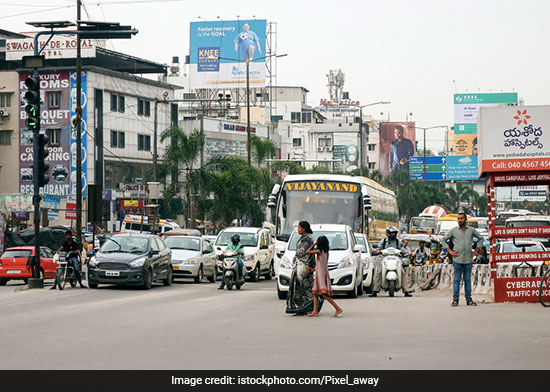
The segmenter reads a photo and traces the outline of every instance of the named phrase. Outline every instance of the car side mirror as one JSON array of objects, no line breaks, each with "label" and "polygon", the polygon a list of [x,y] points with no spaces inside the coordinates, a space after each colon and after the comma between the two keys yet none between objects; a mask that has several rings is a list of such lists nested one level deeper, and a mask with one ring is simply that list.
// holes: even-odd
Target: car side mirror
[{"label": "car side mirror", "polygon": [[354,246],[353,251],[356,252],[363,252],[365,251],[365,247],[362,245],[358,244]]}]

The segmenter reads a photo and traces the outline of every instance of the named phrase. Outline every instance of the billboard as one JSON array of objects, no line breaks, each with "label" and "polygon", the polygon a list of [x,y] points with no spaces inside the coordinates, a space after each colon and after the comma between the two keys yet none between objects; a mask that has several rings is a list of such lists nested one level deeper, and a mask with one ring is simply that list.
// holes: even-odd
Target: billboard
[{"label": "billboard", "polygon": [[[70,125],[71,129],[70,150],[70,184],[71,194],[76,195],[76,184],[77,160],[76,156],[77,150],[77,144],[76,135],[73,123],[76,117],[76,104],[77,106],[76,93],[77,75],[74,71],[70,73],[70,114],[71,118]],[[86,198],[87,180],[87,95],[87,76],[85,70],[81,75],[81,105],[82,109],[81,128],[81,157],[82,197]]]},{"label": "billboard", "polygon": [[[43,73],[39,74],[41,101],[41,130],[51,137],[47,147],[49,154],[46,160],[50,167],[48,174],[51,180],[42,189],[46,194],[64,196],[69,195],[69,165],[70,153],[69,144],[70,138],[69,71]],[[32,73],[19,73],[20,102],[19,119],[20,134],[19,143],[19,168],[18,179],[21,194],[34,194],[32,166],[34,157],[33,142],[33,132],[28,130],[25,124],[26,116],[25,107],[26,103],[23,97],[27,90],[24,81]]]},{"label": "billboard", "polygon": [[384,176],[404,170],[409,171],[409,159],[414,155],[416,150],[415,145],[416,135],[415,122],[381,122],[379,127],[380,139],[379,143],[380,149],[379,158],[380,170]]},{"label": "billboard", "polygon": [[219,21],[191,22],[190,27],[190,89],[211,88],[230,88],[245,87],[247,74],[246,69],[246,62],[250,60],[249,65],[249,79],[250,87],[264,87],[266,83],[265,72],[266,30],[267,20],[236,20],[232,21]]},{"label": "billboard", "polygon": [[479,139],[478,172],[480,176],[484,173],[491,172],[532,171],[550,171],[550,106],[495,107],[482,108],[478,117],[479,133]]},{"label": "billboard", "polygon": [[451,156],[451,155],[447,157],[447,179],[450,180],[466,181],[471,180],[478,180],[478,173],[477,169],[478,165],[477,155]]},{"label": "billboard", "polygon": [[333,137],[333,159],[338,159],[339,161],[334,163],[335,169],[343,171],[351,171],[358,168],[358,132],[346,133],[340,133],[334,132]]}]

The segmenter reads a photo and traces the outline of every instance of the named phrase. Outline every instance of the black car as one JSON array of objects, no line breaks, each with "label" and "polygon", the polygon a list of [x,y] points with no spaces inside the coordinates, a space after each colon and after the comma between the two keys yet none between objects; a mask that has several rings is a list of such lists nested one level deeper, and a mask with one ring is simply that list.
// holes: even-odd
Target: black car
[{"label": "black car", "polygon": [[115,234],[103,244],[97,254],[90,259],[88,271],[88,284],[90,288],[97,288],[99,284],[139,285],[146,289],[150,289],[154,281],[162,281],[165,286],[171,286],[172,279],[171,251],[158,236],[150,234],[128,234]]}]

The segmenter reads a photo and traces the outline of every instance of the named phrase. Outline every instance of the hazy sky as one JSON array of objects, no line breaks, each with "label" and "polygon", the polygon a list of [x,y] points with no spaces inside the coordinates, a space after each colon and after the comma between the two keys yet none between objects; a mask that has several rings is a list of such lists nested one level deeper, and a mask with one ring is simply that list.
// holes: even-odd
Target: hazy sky
[{"label": "hazy sky", "polygon": [[[543,0],[413,1],[358,1],[294,0],[248,1],[208,0],[200,1],[90,0],[84,2],[83,19],[114,21],[134,26],[140,32],[130,40],[114,40],[114,48],[128,54],[168,64],[173,56],[179,56],[182,62],[189,49],[189,22],[204,20],[224,20],[257,18],[277,22],[278,40],[277,53],[289,55],[278,60],[277,85],[301,85],[310,90],[309,103],[316,106],[321,98],[328,98],[326,73],[331,69],[342,69],[346,76],[345,91],[349,91],[351,98],[364,104],[384,100],[390,100],[392,104],[365,108],[366,113],[400,122],[410,113],[409,119],[424,127],[453,124],[452,94],[456,92],[517,92],[527,105],[550,104],[550,46],[548,22],[550,2]],[[33,30],[25,21],[76,20],[76,0],[0,0],[0,28],[17,32]],[[429,148],[441,148],[443,144],[443,130],[430,130],[427,137]],[[421,140],[422,132],[418,132],[417,139]],[[59,8],[47,12],[41,10]]]}]

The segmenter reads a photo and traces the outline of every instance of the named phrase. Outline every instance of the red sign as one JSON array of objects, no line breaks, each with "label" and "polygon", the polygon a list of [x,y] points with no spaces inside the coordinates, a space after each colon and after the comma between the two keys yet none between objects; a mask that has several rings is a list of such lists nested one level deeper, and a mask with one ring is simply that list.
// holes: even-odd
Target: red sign
[{"label": "red sign", "polygon": [[494,180],[495,184],[502,183],[508,186],[510,183],[523,182],[545,182],[543,181],[550,182],[550,174],[545,170],[541,168],[540,170],[545,172],[538,174],[512,174],[494,175]]},{"label": "red sign", "polygon": [[508,227],[506,228],[498,227],[492,230],[491,237],[504,238],[516,237],[525,238],[527,237],[532,238],[546,237],[550,236],[550,226],[536,226],[531,227]]},{"label": "red sign", "polygon": [[496,262],[500,262],[513,261],[511,262],[520,261],[545,261],[550,260],[550,252],[524,252],[526,253],[521,252],[513,253],[499,253],[494,256]]},{"label": "red sign", "polygon": [[67,202],[66,206],[65,217],[67,219],[72,220],[76,220],[76,203],[71,203]]},{"label": "red sign", "polygon": [[[494,289],[495,297],[495,302],[538,302],[540,286],[542,280],[541,277],[526,277],[522,278],[501,278],[495,279]],[[550,302],[550,288],[544,286],[543,291],[543,299]]]}]

